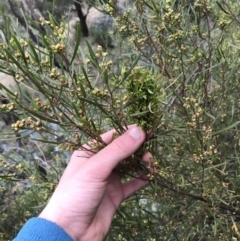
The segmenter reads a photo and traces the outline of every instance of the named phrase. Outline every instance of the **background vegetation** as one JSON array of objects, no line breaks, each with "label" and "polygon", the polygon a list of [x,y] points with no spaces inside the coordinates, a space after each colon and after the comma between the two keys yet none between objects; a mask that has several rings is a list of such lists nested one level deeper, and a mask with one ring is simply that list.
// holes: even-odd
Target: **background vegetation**
[{"label": "background vegetation", "polygon": [[[3,137],[0,170],[1,194],[0,198],[1,212],[0,231],[2,240],[8,240],[15,236],[22,224],[30,217],[38,214],[51,195],[67,163],[71,151],[79,147],[88,140],[97,139],[100,144],[91,146],[94,152],[104,147],[99,134],[114,127],[120,135],[128,124],[136,123],[149,133],[148,139],[136,155],[123,163],[116,169],[126,174],[126,178],[146,169],[140,158],[142,152],[148,150],[154,155],[155,175],[148,174],[151,181],[148,187],[124,202],[116,215],[106,240],[238,240],[240,235],[239,144],[240,103],[239,98],[240,81],[239,77],[240,1],[211,1],[137,0],[132,2],[123,2],[105,1],[88,3],[103,13],[88,29],[105,23],[103,19],[110,19],[113,24],[100,28],[100,32],[93,36],[83,31],[83,21],[76,25],[76,32],[73,39],[69,37],[72,31],[68,25],[70,8],[57,6],[61,11],[61,18],[49,9],[53,15],[48,13],[47,8],[39,9],[39,18],[27,17],[31,11],[20,14],[17,19],[10,14],[2,14],[0,53],[0,70],[16,78],[18,91],[12,91],[1,85],[3,95],[9,99],[9,103],[1,106],[2,113],[18,116],[18,121],[12,125],[12,132],[3,129]],[[13,12],[13,8],[3,5],[5,13]],[[21,25],[26,31],[20,31],[21,22],[19,17],[23,16],[25,25]],[[18,137],[17,147],[12,140],[17,133]]]}]

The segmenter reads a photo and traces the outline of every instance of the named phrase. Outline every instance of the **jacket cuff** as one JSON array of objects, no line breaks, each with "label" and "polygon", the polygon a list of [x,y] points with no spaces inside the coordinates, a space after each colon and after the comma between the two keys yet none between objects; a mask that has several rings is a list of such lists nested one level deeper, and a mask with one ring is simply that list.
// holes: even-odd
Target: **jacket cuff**
[{"label": "jacket cuff", "polygon": [[52,241],[74,241],[63,229],[56,224],[52,222],[42,218],[30,218],[25,224],[20,231],[17,236],[13,241],[47,241],[45,240]]}]

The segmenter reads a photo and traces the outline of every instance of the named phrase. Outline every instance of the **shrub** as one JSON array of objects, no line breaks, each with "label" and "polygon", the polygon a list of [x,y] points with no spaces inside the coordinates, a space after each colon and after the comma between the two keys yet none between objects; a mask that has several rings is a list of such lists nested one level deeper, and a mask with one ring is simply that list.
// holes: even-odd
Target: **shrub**
[{"label": "shrub", "polygon": [[[51,14],[48,20],[41,18],[40,23],[45,29],[47,36],[39,33],[38,37],[46,48],[43,52],[27,38],[22,38],[20,33],[15,32],[11,21],[7,21],[1,33],[3,40],[0,49],[0,61],[1,71],[11,74],[19,81],[39,92],[44,98],[33,99],[31,105],[25,105],[18,101],[18,95],[8,91],[10,100],[14,107],[11,111],[8,106],[0,107],[2,111],[18,112],[19,121],[13,125],[13,131],[28,130],[41,133],[40,142],[56,145],[63,150],[71,151],[80,147],[87,141],[94,139],[99,141],[92,146],[93,151],[97,151],[105,146],[99,134],[111,128],[116,128],[117,135],[123,133],[128,125],[135,122],[149,133],[149,138],[135,156],[120,165],[117,170],[126,173],[126,178],[146,169],[140,157],[143,152],[150,151],[154,157],[155,174],[148,174],[151,181],[148,187],[124,202],[114,219],[112,228],[105,240],[237,240],[239,236],[239,150],[239,53],[238,49],[239,35],[239,3],[235,1],[195,1],[191,4],[187,1],[152,1],[135,1],[130,8],[116,18],[116,29],[115,39],[118,44],[114,50],[104,50],[101,46],[95,47],[86,42],[86,47],[79,46],[80,33],[77,37],[75,46],[71,47],[63,33],[66,27],[64,23],[57,24]],[[17,193],[33,215],[32,205],[44,205],[59,177],[64,165],[60,164],[55,152],[48,167],[47,178],[34,178],[35,182],[30,182],[31,188],[28,193]],[[3,161],[5,170],[10,171],[16,166],[8,166],[9,160],[5,157]],[[7,192],[9,179],[5,173],[1,179]],[[37,197],[34,203],[32,195],[40,190],[46,194]],[[23,222],[31,215],[21,214],[19,218]],[[31,174],[26,172],[24,180],[31,181]],[[11,178],[20,179],[13,170]],[[54,66],[54,59],[58,60],[60,68]],[[55,131],[53,123],[58,126],[59,132]],[[24,165],[28,168],[24,161],[19,161],[19,165]]]}]

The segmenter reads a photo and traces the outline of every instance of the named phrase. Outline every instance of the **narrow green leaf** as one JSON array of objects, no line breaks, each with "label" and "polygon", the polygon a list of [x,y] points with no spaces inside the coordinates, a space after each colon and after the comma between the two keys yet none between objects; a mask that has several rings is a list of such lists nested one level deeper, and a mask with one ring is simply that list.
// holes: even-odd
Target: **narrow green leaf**
[{"label": "narrow green leaf", "polygon": [[37,53],[35,48],[31,41],[28,41],[28,45],[31,51],[29,52],[31,56],[34,60],[35,64],[36,62],[40,68],[40,69],[42,73],[42,67],[40,63],[41,62],[39,57],[38,53]]},{"label": "narrow green leaf", "polygon": [[78,49],[80,45],[81,37],[81,29],[79,24],[77,24],[77,28],[76,31],[77,35],[76,38],[76,42],[72,58],[70,62],[70,64],[71,66],[77,54]]},{"label": "narrow green leaf", "polygon": [[227,206],[229,206],[229,203],[228,203],[221,198],[219,196],[218,199],[219,201]]},{"label": "narrow green leaf", "polygon": [[144,3],[149,9],[154,10],[156,10],[154,8],[147,3],[147,1],[144,1]]},{"label": "narrow green leaf", "polygon": [[100,71],[100,65],[99,67],[98,59],[96,57],[94,52],[93,51],[91,46],[87,40],[86,39],[86,44],[87,44],[90,55],[91,58],[96,68],[97,67]]},{"label": "narrow green leaf", "polygon": [[49,20],[54,27],[56,26],[56,22],[54,18],[53,19],[53,15],[49,13],[49,17],[48,15]]},{"label": "narrow green leaf", "polygon": [[133,69],[137,64],[140,58],[141,58],[141,54],[139,54],[133,62],[129,69],[128,70],[124,75],[124,76],[117,86],[113,89],[112,93],[117,90],[128,77]]},{"label": "narrow green leaf", "polygon": [[218,135],[216,134],[222,133],[231,129],[232,129],[239,124],[240,124],[240,121],[238,121],[233,124],[225,128],[214,133],[212,134],[214,135]]},{"label": "narrow green leaf", "polygon": [[44,143],[56,145],[60,143],[56,141],[52,141],[43,139],[39,139],[31,138],[31,140]]},{"label": "narrow green leaf", "polygon": [[34,116],[40,119],[41,120],[46,121],[50,123],[60,124],[59,121],[48,117],[47,116],[36,111],[21,105],[23,109],[30,113]]},{"label": "narrow green leaf", "polygon": [[81,91],[81,93],[85,99],[86,96],[86,92],[84,87],[82,83],[82,81],[78,81],[77,79],[77,75],[75,71],[74,70],[73,78],[75,82],[76,85],[80,87]]},{"label": "narrow green leaf", "polygon": [[24,68],[23,67],[19,62],[20,61],[16,60],[12,53],[7,49],[4,50],[8,57],[12,62],[13,63],[21,70],[23,71],[26,69]]},{"label": "narrow green leaf", "polygon": [[82,65],[81,68],[85,77],[86,80],[88,84],[88,86],[92,91],[93,89],[93,88],[90,81],[88,77],[88,74],[87,74],[85,69]]},{"label": "narrow green leaf", "polygon": [[42,38],[44,45],[48,51],[49,55],[48,55],[50,59],[50,61],[49,61],[51,65],[50,68],[52,68],[53,58],[54,60],[54,54],[49,43],[48,42],[44,37],[44,35]]},{"label": "narrow green leaf", "polygon": [[216,3],[218,6],[225,14],[230,15],[230,13],[225,10],[221,4],[217,1],[216,2]]},{"label": "narrow green leaf", "polygon": [[26,66],[27,68],[28,65],[25,54],[23,48],[18,40],[14,34],[12,37],[18,49],[21,54],[22,59],[23,59]]},{"label": "narrow green leaf", "polygon": [[108,72],[106,69],[103,73],[104,81],[107,86],[108,86]]},{"label": "narrow green leaf", "polygon": [[216,117],[215,117],[207,112],[205,110],[204,113],[214,121],[216,120]]}]

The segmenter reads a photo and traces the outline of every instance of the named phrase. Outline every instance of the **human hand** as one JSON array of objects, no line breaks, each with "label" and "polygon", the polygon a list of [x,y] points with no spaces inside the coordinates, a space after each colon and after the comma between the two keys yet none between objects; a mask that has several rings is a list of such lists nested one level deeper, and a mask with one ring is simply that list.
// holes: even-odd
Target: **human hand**
[{"label": "human hand", "polygon": [[[68,165],[54,193],[46,207],[39,216],[55,223],[61,227],[76,241],[100,241],[105,237],[110,227],[114,215],[123,200],[127,198],[143,187],[147,184],[147,180],[137,178],[133,178],[129,181],[125,183],[121,183],[121,179],[119,175],[113,171],[114,169],[121,161],[130,156],[141,146],[145,139],[145,133],[138,127],[132,126],[124,134],[112,141],[114,130],[109,131],[101,136],[103,141],[108,145],[96,154],[85,150],[79,150],[74,152]],[[151,161],[146,154],[143,158],[147,162]]]}]

